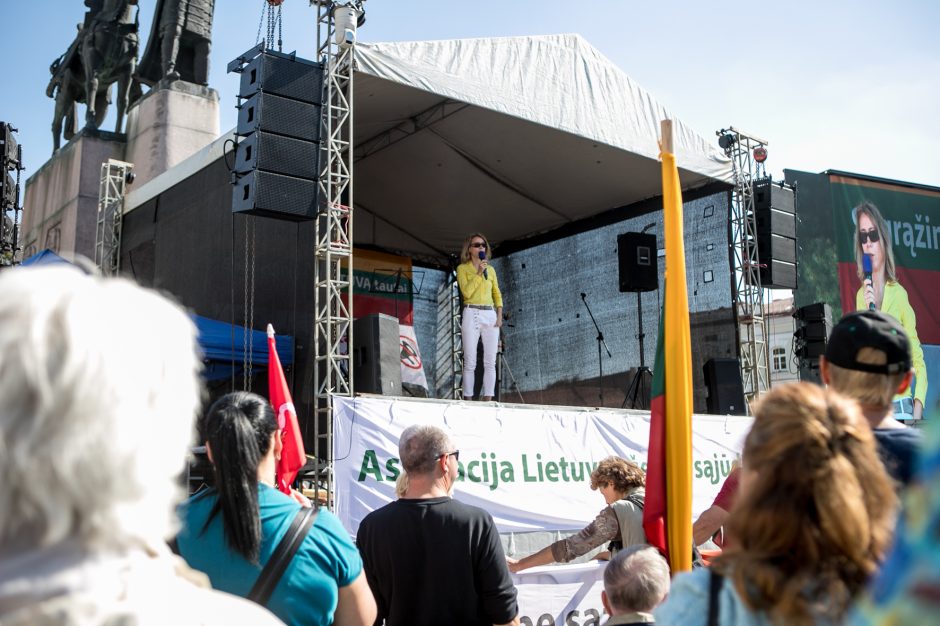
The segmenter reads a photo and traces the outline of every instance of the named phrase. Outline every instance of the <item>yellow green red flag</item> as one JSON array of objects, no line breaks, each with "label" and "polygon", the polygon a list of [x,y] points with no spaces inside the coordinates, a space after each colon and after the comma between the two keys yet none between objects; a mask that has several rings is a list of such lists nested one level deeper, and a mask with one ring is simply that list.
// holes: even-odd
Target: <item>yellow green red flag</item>
[{"label": "yellow green red flag", "polygon": [[691,569],[692,543],[691,520],[691,486],[692,482],[691,441],[692,392],[691,375],[691,344],[684,247],[681,188],[674,155],[664,146],[662,154],[665,248],[665,294],[660,323],[652,391],[650,436],[644,516],[644,528],[649,542],[665,553],[674,573]]}]

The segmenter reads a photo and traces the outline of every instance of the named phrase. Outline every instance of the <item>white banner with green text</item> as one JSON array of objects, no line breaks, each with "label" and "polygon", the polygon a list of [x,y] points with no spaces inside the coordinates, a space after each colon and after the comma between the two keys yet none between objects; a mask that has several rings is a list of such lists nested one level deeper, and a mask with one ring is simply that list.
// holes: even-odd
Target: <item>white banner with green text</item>
[{"label": "white banner with green text", "polygon": [[[535,406],[371,396],[334,397],[334,490],[337,516],[353,536],[365,515],[395,499],[394,484],[401,470],[397,444],[402,431],[411,424],[433,424],[449,433],[459,451],[460,474],[454,498],[489,511],[501,533],[546,530],[579,530],[589,523],[605,505],[602,495],[590,489],[590,472],[605,457],[615,455],[637,462],[645,469],[649,431],[649,413],[611,409]],[[693,415],[693,516],[708,508],[741,451],[752,418],[728,416]]]}]

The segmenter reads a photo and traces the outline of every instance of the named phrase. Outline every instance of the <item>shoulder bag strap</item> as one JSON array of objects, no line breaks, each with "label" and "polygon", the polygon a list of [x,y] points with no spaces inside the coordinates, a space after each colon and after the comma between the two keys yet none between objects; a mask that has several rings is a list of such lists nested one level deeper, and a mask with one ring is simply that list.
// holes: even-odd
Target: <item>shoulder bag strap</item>
[{"label": "shoulder bag strap", "polygon": [[713,569],[709,568],[710,579],[709,584],[708,626],[718,626],[719,622],[718,620],[720,612],[720,599],[719,595],[723,581],[723,577]]},{"label": "shoulder bag strap", "polygon": [[314,522],[318,513],[318,507],[303,507],[297,513],[293,519],[287,531],[260,573],[247,598],[263,606],[267,604],[273,591]]}]

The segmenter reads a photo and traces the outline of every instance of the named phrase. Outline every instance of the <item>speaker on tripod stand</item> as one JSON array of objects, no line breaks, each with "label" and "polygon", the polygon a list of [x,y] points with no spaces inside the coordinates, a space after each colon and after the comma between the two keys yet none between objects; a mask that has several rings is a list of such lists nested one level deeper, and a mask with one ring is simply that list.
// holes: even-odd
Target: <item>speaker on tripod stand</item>
[{"label": "speaker on tripod stand", "polygon": [[629,385],[621,408],[649,408],[653,372],[645,365],[645,335],[643,329],[643,318],[641,293],[658,289],[658,264],[656,235],[645,232],[655,224],[649,224],[640,232],[631,232],[620,234],[617,239],[618,245],[619,287],[621,293],[636,292],[638,331],[637,335],[640,363]]}]

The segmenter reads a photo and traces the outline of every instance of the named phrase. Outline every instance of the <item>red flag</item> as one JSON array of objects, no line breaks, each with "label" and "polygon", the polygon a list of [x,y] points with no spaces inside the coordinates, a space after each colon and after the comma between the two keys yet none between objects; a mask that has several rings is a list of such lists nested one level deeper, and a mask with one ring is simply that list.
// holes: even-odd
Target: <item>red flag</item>
[{"label": "red flag", "polygon": [[275,345],[275,333],[272,325],[268,324],[267,330],[269,354],[268,367],[269,399],[277,416],[278,426],[282,439],[282,451],[276,467],[278,489],[286,494],[290,494],[290,488],[299,470],[306,464],[306,455],[296,413]]}]

